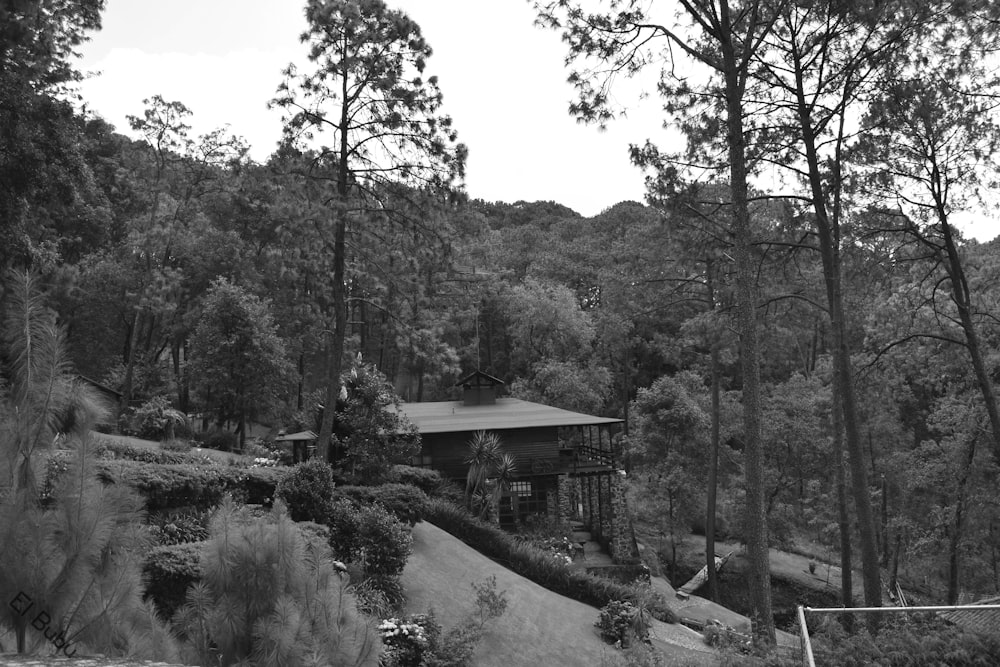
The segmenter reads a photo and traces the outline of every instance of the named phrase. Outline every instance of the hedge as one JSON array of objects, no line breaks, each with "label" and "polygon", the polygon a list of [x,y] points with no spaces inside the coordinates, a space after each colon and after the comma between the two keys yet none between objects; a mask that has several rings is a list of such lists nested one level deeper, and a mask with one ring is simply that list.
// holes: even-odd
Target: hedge
[{"label": "hedge", "polygon": [[429,501],[428,496],[421,490],[414,486],[406,484],[391,483],[377,486],[339,486],[334,489],[333,494],[334,500],[341,499],[349,500],[360,506],[380,504],[396,517],[399,521],[413,525],[423,519],[426,514]]},{"label": "hedge", "polygon": [[427,520],[483,554],[547,589],[600,609],[613,600],[645,603],[657,619],[674,624],[678,619],[662,596],[569,568],[553,559],[550,554],[520,540],[496,526],[474,517],[467,511],[445,500],[433,498],[428,503]]},{"label": "hedge", "polygon": [[111,460],[127,460],[141,462],[161,464],[189,464],[202,465],[214,463],[212,459],[204,455],[197,455],[183,452],[158,449],[139,448],[128,444],[97,436],[95,440],[97,444],[96,452],[101,458]]},{"label": "hedge", "polygon": [[157,547],[151,550],[143,566],[143,573],[146,586],[144,598],[152,600],[162,617],[167,619],[172,618],[178,609],[184,604],[188,588],[201,578],[200,559],[205,542],[199,542]]},{"label": "hedge", "polygon": [[218,504],[227,492],[250,504],[271,505],[277,484],[288,471],[275,468],[242,468],[212,465],[198,466],[186,464],[159,464],[125,461],[99,463],[98,473],[106,483],[127,483],[145,497],[147,511],[154,512],[171,508],[191,506],[202,509],[208,509]]}]

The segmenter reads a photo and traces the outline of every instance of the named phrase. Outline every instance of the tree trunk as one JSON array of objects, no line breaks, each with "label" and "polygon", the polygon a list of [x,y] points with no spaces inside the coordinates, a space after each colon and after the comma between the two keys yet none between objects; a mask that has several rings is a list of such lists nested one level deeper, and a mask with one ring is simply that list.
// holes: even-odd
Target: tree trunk
[{"label": "tree trunk", "polygon": [[760,356],[756,315],[756,274],[751,255],[752,242],[748,197],[745,144],[743,129],[743,90],[740,78],[741,67],[733,44],[728,4],[723,1],[720,5],[722,24],[726,31],[720,35],[724,72],[731,188],[733,204],[734,242],[737,277],[737,327],[741,344],[741,367],[743,379],[744,447],[746,490],[745,524],[744,528],[749,564],[751,617],[754,637],[771,645],[776,642],[771,597],[767,526],[764,502],[764,473],[761,428]]},{"label": "tree trunk", "polygon": [[[858,423],[859,419],[851,364],[843,302],[839,240],[839,223],[830,219],[827,209],[810,107],[805,97],[802,66],[795,54],[796,90],[801,134],[807,161],[812,200],[822,260],[833,343],[832,353],[835,372],[840,378],[841,409],[843,413],[847,450],[851,472],[851,480],[860,538],[865,600],[866,606],[873,607],[881,606],[881,588],[875,522],[872,509],[865,456]],[[873,630],[879,625],[879,616],[872,613],[869,617]]]},{"label": "tree trunk", "polygon": [[[840,539],[841,583],[841,604],[846,607],[853,607],[853,581],[851,531],[846,484],[846,476],[844,464],[843,421],[843,414],[840,408],[842,400],[839,375],[834,373],[832,388],[833,398],[831,412],[833,436],[833,456],[835,471],[839,534]],[[853,631],[853,616],[845,613],[842,617],[843,625],[848,632]]]},{"label": "tree trunk", "polygon": [[977,436],[973,435],[969,437],[963,462],[963,467],[959,475],[953,522],[949,542],[948,605],[956,605],[959,592],[960,558],[959,551],[964,530],[964,505],[966,500],[968,483],[976,451]]},{"label": "tree trunk", "polygon": [[317,453],[323,461],[330,461],[330,448],[334,416],[341,387],[342,363],[344,351],[347,321],[345,276],[347,207],[349,196],[350,165],[348,161],[348,127],[349,121],[348,86],[349,82],[346,74],[341,74],[341,86],[340,151],[337,178],[337,204],[334,234],[332,292],[333,330],[326,347],[327,373],[326,399],[323,412],[317,446]]},{"label": "tree trunk", "polygon": [[983,358],[978,333],[972,318],[972,310],[971,295],[958,250],[954,240],[944,203],[939,198],[936,202],[937,217],[941,226],[947,258],[946,266],[952,289],[952,297],[957,307],[970,358],[991,425],[993,458],[1000,466],[1000,420],[994,388]]},{"label": "tree trunk", "polygon": [[[715,542],[718,466],[720,442],[720,374],[719,341],[715,338],[711,344],[710,362],[711,386],[711,438],[706,511],[706,556],[708,596],[711,601],[718,601],[718,577],[715,566]],[[709,301],[714,310],[715,300],[712,263],[710,258],[706,266],[706,272]]]}]

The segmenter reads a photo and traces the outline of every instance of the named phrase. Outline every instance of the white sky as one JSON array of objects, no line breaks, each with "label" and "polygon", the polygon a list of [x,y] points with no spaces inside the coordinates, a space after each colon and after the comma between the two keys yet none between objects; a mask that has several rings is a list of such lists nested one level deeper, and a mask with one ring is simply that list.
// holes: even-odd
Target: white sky
[{"label": "white sky", "polygon": [[[446,112],[453,116],[460,140],[470,148],[466,183],[469,196],[490,201],[553,200],[589,217],[623,200],[644,201],[643,173],[629,162],[627,145],[651,138],[663,147],[668,140],[655,94],[638,105],[633,98],[620,101],[631,106],[627,118],[613,121],[605,132],[575,122],[566,109],[573,95],[562,60],[566,51],[557,33],[535,27],[532,6],[527,0],[388,0],[390,5],[402,8],[420,25],[434,52],[426,71],[439,76]],[[108,0],[101,30],[82,48],[81,70],[98,73],[81,84],[81,93],[90,108],[128,135],[127,114],[141,115],[144,99],[160,93],[168,101],[180,101],[192,110],[193,137],[227,124],[250,143],[252,158],[263,162],[274,149],[281,134],[280,112],[265,108],[281,80],[281,71],[291,60],[309,68],[298,37],[305,27],[302,0]],[[977,216],[962,226],[967,234],[986,241],[1000,233],[1000,218],[994,206],[990,219]]]},{"label": "white sky", "polygon": [[[628,146],[662,134],[658,104],[652,99],[604,132],[576,123],[567,110],[572,93],[563,64],[564,48],[557,33],[535,27],[532,8],[528,1],[389,0],[389,5],[403,8],[420,26],[434,52],[425,72],[439,76],[445,111],[453,117],[461,141],[469,147],[466,185],[470,196],[492,201],[554,200],[590,217],[622,200],[644,201],[643,174],[628,161]],[[295,0],[108,0],[102,27],[82,49],[82,71],[101,73],[82,83],[81,93],[91,109],[128,135],[127,114],[141,115],[144,99],[158,93],[169,101],[179,100],[192,110],[193,137],[226,124],[250,143],[252,158],[263,162],[274,149],[281,133],[280,112],[265,109],[281,80],[281,70],[292,60],[309,69],[298,37],[305,27],[302,2]]]}]

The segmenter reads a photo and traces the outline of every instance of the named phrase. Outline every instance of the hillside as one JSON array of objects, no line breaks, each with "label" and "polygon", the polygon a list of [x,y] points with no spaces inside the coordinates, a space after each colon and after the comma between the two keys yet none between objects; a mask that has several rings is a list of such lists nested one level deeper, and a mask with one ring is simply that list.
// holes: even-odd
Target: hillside
[{"label": "hillside", "polygon": [[[498,590],[505,591],[509,602],[507,612],[496,621],[477,649],[475,664],[482,667],[513,667],[519,665],[571,666],[602,665],[602,655],[612,660],[615,650],[602,641],[593,625],[598,615],[597,609],[547,590],[489,559],[432,524],[421,522],[413,528],[413,552],[402,575],[407,602],[405,613],[422,613],[432,608],[445,629],[453,626],[473,609],[473,594],[471,584],[495,575]],[[669,665],[716,665],[715,654],[703,644],[699,634],[683,626],[655,622],[652,632],[654,645],[667,656]]]}]

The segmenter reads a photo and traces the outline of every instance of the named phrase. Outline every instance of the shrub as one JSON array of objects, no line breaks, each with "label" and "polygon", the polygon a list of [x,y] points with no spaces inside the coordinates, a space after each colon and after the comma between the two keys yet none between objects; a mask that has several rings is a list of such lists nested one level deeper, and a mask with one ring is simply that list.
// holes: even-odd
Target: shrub
[{"label": "shrub", "polygon": [[191,442],[187,439],[176,438],[172,439],[166,440],[160,442],[160,448],[165,451],[185,453],[189,452],[192,448]]},{"label": "shrub", "polygon": [[647,640],[650,623],[647,611],[627,601],[613,600],[601,609],[598,620],[595,625],[600,631],[603,638],[609,643],[616,643],[625,648],[632,644],[633,638],[642,641]]},{"label": "shrub", "polygon": [[172,545],[203,541],[208,538],[208,523],[209,515],[207,511],[190,510],[168,512],[151,516],[149,520],[150,531],[159,545]]},{"label": "shrub", "polygon": [[188,588],[197,582],[201,577],[200,556],[205,544],[199,543],[182,544],[156,547],[149,552],[143,566],[143,577],[145,581],[145,598],[152,601],[163,618],[171,618],[184,603]]},{"label": "shrub", "polygon": [[628,586],[568,568],[558,562],[547,553],[514,537],[495,526],[475,518],[465,509],[438,498],[429,500],[427,519],[475,549],[543,587],[589,605],[601,607],[614,600],[635,602],[647,596],[656,602],[647,603],[654,617],[664,622],[676,623],[677,617],[660,594],[649,592],[648,588],[638,585]]},{"label": "shrub", "polygon": [[331,466],[318,458],[313,458],[295,465],[278,486],[276,492],[286,505],[292,520],[322,522],[327,520],[334,491],[334,484]]},{"label": "shrub", "polygon": [[201,442],[204,447],[226,452],[232,451],[236,449],[238,444],[238,435],[220,429],[212,429],[212,430],[195,433],[193,436],[196,441]]},{"label": "shrub", "polygon": [[171,407],[169,399],[164,396],[155,396],[138,408],[134,413],[131,419],[133,429],[141,437],[146,439],[157,440],[164,438],[172,439],[178,435],[185,435],[177,432],[181,430],[189,431],[185,415],[179,411]]},{"label": "shrub", "polygon": [[285,474],[282,470],[266,468],[235,468],[215,465],[207,466],[184,464],[155,464],[127,461],[104,462],[98,466],[99,474],[106,483],[124,483],[136,489],[146,499],[146,509],[151,512],[187,506],[208,510],[219,504],[225,493],[234,493],[244,498],[246,503],[270,505],[277,485]]},{"label": "shrub", "polygon": [[328,522],[330,529],[330,545],[337,556],[349,562],[358,563],[366,576],[397,576],[401,574],[411,550],[412,539],[406,527],[380,505],[357,506],[349,501],[342,499],[333,501]]},{"label": "shrub", "polygon": [[381,505],[399,520],[412,526],[421,520],[426,513],[429,499],[423,491],[412,485],[393,483],[376,486],[347,486],[337,487],[334,491],[334,496],[351,500],[358,506],[363,506],[377,503]]},{"label": "shrub", "polygon": [[433,469],[397,464],[390,469],[389,482],[415,486],[428,495],[434,495],[445,481],[439,472]]},{"label": "shrub", "polygon": [[97,446],[95,451],[99,457],[108,460],[116,460],[120,459],[150,463],[169,464],[181,464],[185,463],[201,465],[215,465],[215,461],[209,457],[174,451],[169,451],[162,449],[151,449],[135,447],[109,438],[96,437]]},{"label": "shrub", "polygon": [[202,581],[189,590],[186,604],[175,617],[175,625],[189,643],[188,663],[256,666],[314,664],[351,665],[376,665],[379,642],[372,626],[357,609],[355,600],[325,545],[306,538],[279,502],[268,516],[254,520],[227,499],[212,519],[211,538],[201,553]]},{"label": "shrub", "polygon": [[417,665],[429,667],[458,667],[470,664],[476,645],[481,638],[488,622],[500,616],[505,612],[507,604],[504,592],[496,592],[496,577],[490,577],[482,583],[473,583],[472,587],[476,594],[475,611],[459,624],[444,633],[432,610],[425,614],[415,614],[404,619],[390,618],[380,624],[379,629],[387,648],[383,656],[383,664],[387,667],[401,667],[407,665]]}]

